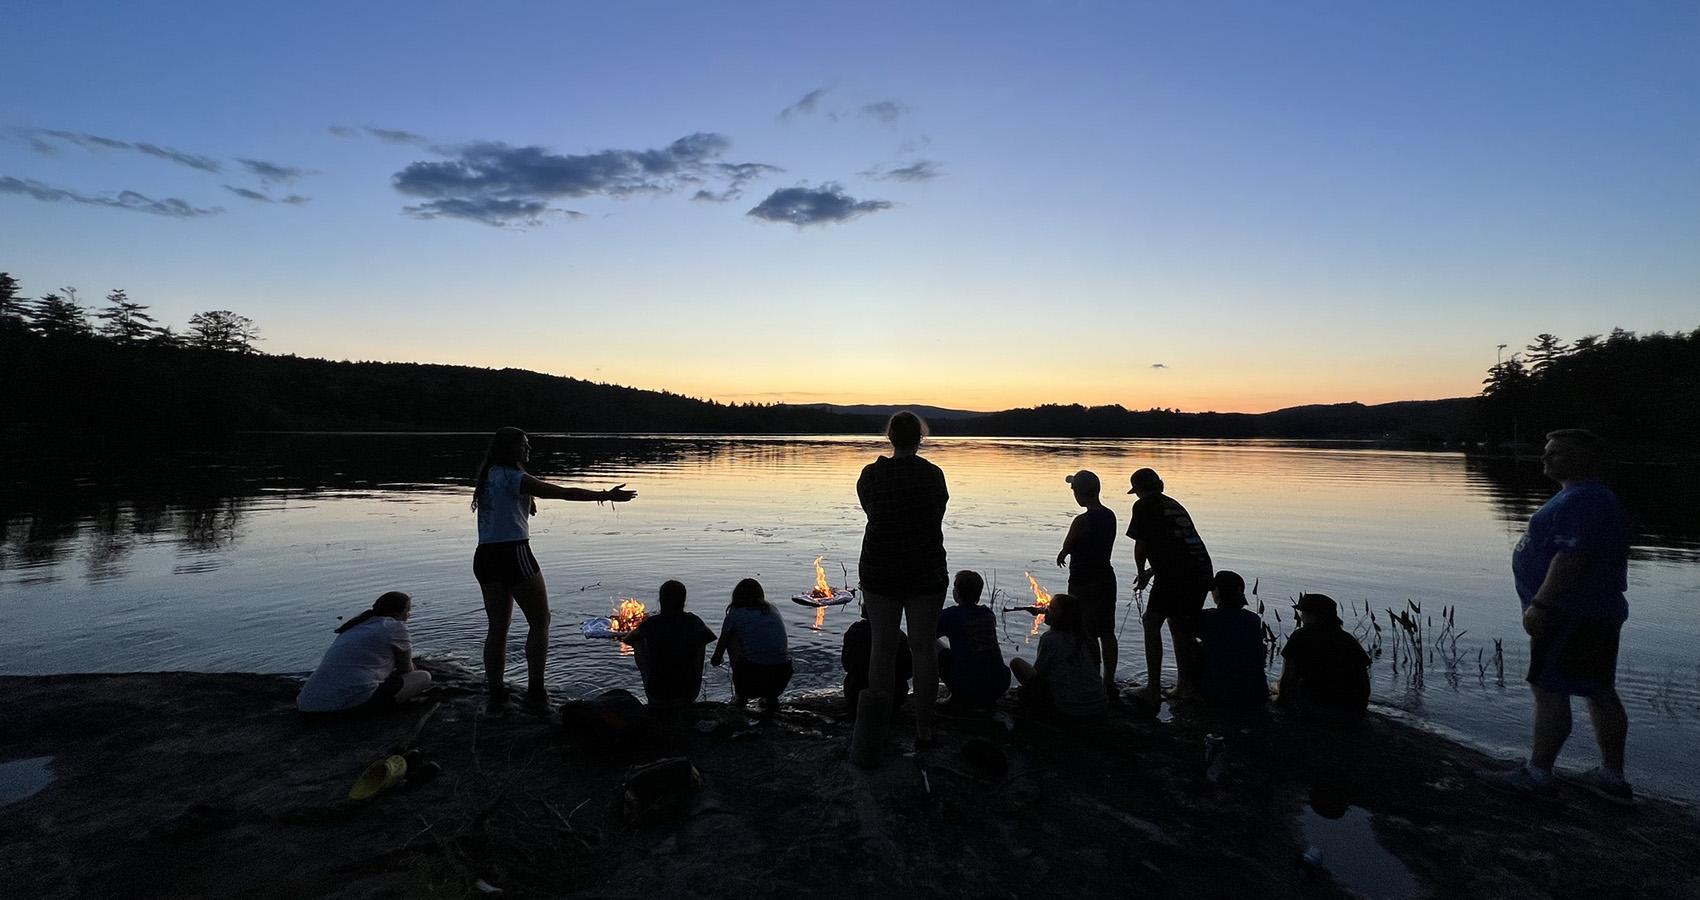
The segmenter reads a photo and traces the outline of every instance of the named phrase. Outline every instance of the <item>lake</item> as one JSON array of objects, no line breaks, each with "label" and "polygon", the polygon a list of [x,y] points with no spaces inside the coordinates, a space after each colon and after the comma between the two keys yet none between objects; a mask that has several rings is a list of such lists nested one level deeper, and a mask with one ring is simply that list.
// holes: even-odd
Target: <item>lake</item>
[{"label": "lake", "polygon": [[[252,435],[147,449],[71,440],[0,456],[10,475],[0,505],[0,670],[6,674],[164,670],[306,672],[315,665],[338,621],[392,588],[413,594],[416,652],[477,664],[485,620],[470,565],[476,534],[467,486],[488,438],[481,434]],[[1383,654],[1372,669],[1376,703],[1488,749],[1523,755],[1530,721],[1525,649],[1508,561],[1529,514],[1554,491],[1532,460],[1478,460],[1457,454],[1390,451],[1357,444],[1262,441],[941,438],[927,442],[923,452],[945,470],[952,498],[944,525],[951,567],[978,569],[996,589],[996,608],[1030,602],[1025,571],[1051,592],[1063,590],[1067,574],[1053,562],[1075,507],[1063,476],[1083,467],[1098,471],[1122,529],[1133,498],[1124,495],[1131,471],[1151,465],[1192,513],[1217,565],[1255,582],[1272,630],[1291,630],[1290,601],[1302,591],[1326,592],[1342,604],[1347,627],[1371,632],[1365,606],[1383,627]],[[640,687],[633,661],[612,642],[584,639],[579,624],[628,596],[650,601],[668,577],[687,583],[692,609],[716,628],[734,582],[759,578],[788,621],[799,691],[836,687],[840,636],[857,614],[854,604],[817,614],[786,599],[813,584],[812,559],[821,555],[832,582],[854,584],[863,520],[853,488],[859,469],[885,448],[873,437],[572,436],[537,433],[531,469],[542,478],[596,488],[625,481],[640,496],[620,507],[540,500],[531,540],[549,582],[554,618],[549,666],[552,687],[571,695],[607,686]],[[1618,684],[1631,715],[1629,775],[1641,789],[1700,798],[1688,757],[1700,738],[1700,653],[1693,638],[1700,590],[1700,489],[1687,469],[1627,466],[1612,475],[1637,527]],[[1432,649],[1443,628],[1442,610],[1454,606],[1455,636],[1426,663],[1420,683],[1407,656],[1396,670],[1385,610],[1407,610],[1420,603]],[[1031,615],[1003,615],[1006,653],[1031,657],[1036,645]],[[1579,705],[1576,731],[1560,765],[1595,765],[1591,730]],[[1132,543],[1121,538],[1114,553],[1123,588],[1118,621],[1131,616]],[[1122,676],[1144,677],[1137,620],[1124,629]],[[517,612],[509,677],[523,681]],[[729,695],[728,673],[710,670],[709,695]],[[1494,659],[1495,638],[1504,640],[1503,679]]]}]

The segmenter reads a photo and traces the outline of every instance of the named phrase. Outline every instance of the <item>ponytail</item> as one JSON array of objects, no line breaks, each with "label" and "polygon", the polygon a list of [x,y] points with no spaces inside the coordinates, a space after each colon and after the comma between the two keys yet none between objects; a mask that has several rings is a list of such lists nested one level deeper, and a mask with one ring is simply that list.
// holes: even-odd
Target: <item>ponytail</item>
[{"label": "ponytail", "polygon": [[335,633],[341,634],[375,617],[382,617],[400,618],[407,608],[410,601],[410,595],[397,591],[390,591],[380,596],[369,609],[363,611],[354,617],[346,621],[335,629]]}]

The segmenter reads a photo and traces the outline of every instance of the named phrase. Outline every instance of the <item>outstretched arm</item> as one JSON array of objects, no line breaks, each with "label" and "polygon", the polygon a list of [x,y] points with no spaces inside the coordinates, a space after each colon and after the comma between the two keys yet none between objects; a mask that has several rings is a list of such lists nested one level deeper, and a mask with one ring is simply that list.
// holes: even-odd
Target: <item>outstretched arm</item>
[{"label": "outstretched arm", "polygon": [[528,474],[523,476],[521,484],[521,492],[530,496],[547,499],[556,499],[572,501],[627,502],[635,497],[636,491],[626,490],[624,483],[602,491],[556,485],[540,480]]}]

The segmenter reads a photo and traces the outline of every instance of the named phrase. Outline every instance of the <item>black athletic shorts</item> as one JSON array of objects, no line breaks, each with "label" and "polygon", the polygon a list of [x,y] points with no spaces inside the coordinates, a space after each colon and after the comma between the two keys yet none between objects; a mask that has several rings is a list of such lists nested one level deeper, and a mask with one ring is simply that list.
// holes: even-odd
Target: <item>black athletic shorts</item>
[{"label": "black athletic shorts", "polygon": [[1575,696],[1589,696],[1614,685],[1621,624],[1577,619],[1549,609],[1544,629],[1531,640],[1530,666],[1527,681],[1541,690]]},{"label": "black athletic shorts", "polygon": [[475,552],[473,567],[474,575],[480,585],[508,586],[529,580],[540,571],[538,563],[529,546],[528,540],[479,544]]},{"label": "black athletic shorts", "polygon": [[1209,581],[1168,581],[1158,574],[1152,581],[1145,613],[1146,621],[1160,624],[1165,619],[1185,629],[1195,630],[1198,623],[1198,617],[1203,608],[1211,587]]},{"label": "black athletic shorts", "polygon": [[1080,603],[1087,634],[1092,637],[1113,636],[1115,631],[1115,611],[1117,583],[1113,570],[1107,573],[1078,579],[1073,577],[1069,579],[1067,593]]},{"label": "black athletic shorts", "polygon": [[762,664],[747,662],[732,662],[732,671],[735,695],[743,699],[777,699],[789,684],[794,673],[792,662],[787,660],[778,664]]}]

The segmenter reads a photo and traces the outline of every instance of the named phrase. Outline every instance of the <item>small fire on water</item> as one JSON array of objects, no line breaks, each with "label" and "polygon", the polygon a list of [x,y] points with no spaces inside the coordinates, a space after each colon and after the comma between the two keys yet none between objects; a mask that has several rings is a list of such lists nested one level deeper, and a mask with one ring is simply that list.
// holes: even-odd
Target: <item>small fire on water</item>
[{"label": "small fire on water", "polygon": [[1038,611],[1035,615],[1029,635],[1038,635],[1045,619],[1044,610],[1048,609],[1052,599],[1051,594],[1044,590],[1029,571],[1025,573],[1034,594],[1033,608]]},{"label": "small fire on water", "polygon": [[[830,599],[833,595],[833,591],[827,579],[822,563],[824,556],[817,556],[813,562],[816,580],[815,585],[809,592],[809,596],[818,599]],[[826,606],[821,606],[816,608],[812,629],[818,631],[822,629],[826,613]]]},{"label": "small fire on water", "polygon": [[635,629],[646,617],[647,613],[644,603],[638,600],[630,598],[624,598],[619,601],[615,609],[608,618],[611,631],[620,634],[628,633]]}]

